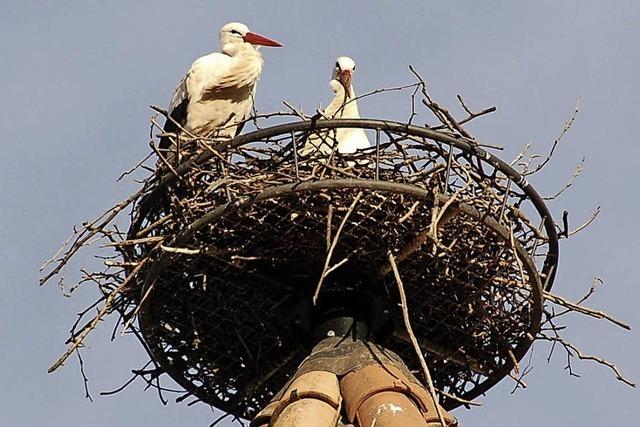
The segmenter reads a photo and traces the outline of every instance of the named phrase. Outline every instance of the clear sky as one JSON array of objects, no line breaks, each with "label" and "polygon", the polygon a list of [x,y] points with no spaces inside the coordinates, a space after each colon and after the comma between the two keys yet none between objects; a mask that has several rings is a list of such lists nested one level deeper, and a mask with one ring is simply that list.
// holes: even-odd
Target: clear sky
[{"label": "clear sky", "polygon": [[[133,190],[135,183],[114,183],[119,174],[147,154],[149,104],[166,104],[179,78],[194,58],[218,48],[218,29],[226,22],[239,21],[282,42],[286,48],[264,50],[265,66],[256,105],[263,112],[281,109],[283,98],[310,111],[331,98],[328,82],[335,57],[349,54],[358,63],[355,85],[359,92],[413,81],[406,67],[411,63],[427,78],[433,94],[444,104],[455,108],[455,93],[462,93],[469,104],[478,108],[496,104],[499,112],[470,128],[482,139],[506,146],[504,155],[508,160],[528,141],[540,152],[549,147],[580,96],[582,108],[578,121],[544,174],[532,179],[541,194],[559,190],[584,154],[587,168],[568,194],[550,206],[556,216],[567,208],[576,226],[599,204],[604,212],[591,229],[561,244],[561,264],[553,291],[574,298],[582,294],[595,274],[606,278],[606,284],[590,303],[628,321],[635,329],[626,333],[599,321],[578,318],[570,322],[566,335],[586,350],[614,360],[628,377],[640,381],[640,346],[637,271],[640,251],[639,190],[640,143],[638,136],[640,2],[634,0],[598,1],[350,1],[121,1],[84,1],[2,0],[0,7],[0,127],[3,166],[0,170],[0,268],[3,289],[0,306],[0,422],[6,426],[206,426],[216,416],[205,405],[163,404],[139,382],[116,396],[102,397],[97,393],[118,387],[145,359],[137,343],[124,337],[108,343],[109,321],[90,338],[83,353],[94,402],[86,401],[76,358],[51,376],[45,370],[60,353],[75,315],[96,295],[94,289],[79,290],[72,300],[61,295],[54,281],[39,289],[37,268],[69,234],[72,226],[94,216]],[[581,379],[568,377],[560,351],[548,366],[545,345],[535,345],[533,372],[526,378],[529,388],[511,395],[512,382],[506,380],[487,394],[480,409],[454,411],[463,426],[565,426],[640,425],[640,393],[617,382],[608,370],[588,363],[575,363]],[[363,117],[403,119],[409,114],[405,96],[363,100],[360,107]],[[92,263],[87,252],[70,269]]]}]

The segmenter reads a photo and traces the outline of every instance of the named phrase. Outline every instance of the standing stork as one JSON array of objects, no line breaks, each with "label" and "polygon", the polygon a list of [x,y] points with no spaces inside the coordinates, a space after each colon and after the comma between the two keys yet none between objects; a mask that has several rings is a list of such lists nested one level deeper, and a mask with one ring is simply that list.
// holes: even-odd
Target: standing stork
[{"label": "standing stork", "polygon": [[[169,115],[163,129],[165,134],[172,133],[178,135],[182,129],[195,136],[212,136],[218,138],[233,138],[240,132],[244,121],[250,114],[253,106],[256,84],[262,71],[263,61],[259,46],[282,47],[280,43],[252,32],[243,23],[228,23],[221,28],[220,33],[221,52],[214,52],[196,59],[178,85],[173,94],[168,111]],[[163,136],[160,141],[159,148],[166,151],[171,147],[173,140],[168,136]]]},{"label": "standing stork", "polygon": [[[334,97],[323,113],[326,118],[332,119],[336,118],[355,119],[360,118],[356,95],[352,83],[356,67],[355,61],[349,57],[342,56],[337,58],[332,74],[332,78],[329,84],[334,93]],[[360,128],[338,128],[335,132],[328,134],[312,135],[305,143],[301,150],[301,155],[306,155],[315,151],[325,154],[333,152],[333,142],[337,140],[337,151],[342,154],[354,153],[356,150],[371,147],[370,142],[364,130]]]}]

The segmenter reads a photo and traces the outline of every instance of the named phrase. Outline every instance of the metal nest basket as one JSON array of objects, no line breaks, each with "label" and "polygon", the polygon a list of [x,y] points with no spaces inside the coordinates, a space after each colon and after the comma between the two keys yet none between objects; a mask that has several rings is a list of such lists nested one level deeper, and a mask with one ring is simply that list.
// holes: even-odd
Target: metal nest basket
[{"label": "metal nest basket", "polygon": [[[322,282],[341,275],[356,275],[378,283],[397,301],[397,291],[387,254],[395,255],[406,291],[413,328],[431,368],[435,387],[467,401],[488,390],[510,371],[531,345],[541,324],[543,289],[551,286],[557,261],[558,245],[555,226],[540,196],[516,170],[470,141],[430,129],[388,121],[359,119],[307,121],[274,126],[237,137],[227,148],[201,151],[166,174],[160,184],[139,203],[128,239],[137,243],[129,249],[131,265],[150,259],[137,275],[141,333],[156,361],[185,389],[207,403],[238,416],[250,417],[271,399],[308,352],[290,336],[289,323],[295,306],[302,298],[322,297]],[[365,128],[376,145],[352,154],[341,154],[336,150],[322,150],[302,156],[298,153],[311,137],[334,148],[336,128]],[[411,368],[419,364],[400,325],[386,345],[403,356]],[[441,403],[449,410],[461,401],[443,396]]]},{"label": "metal nest basket", "polygon": [[[104,253],[94,252],[104,267],[95,273],[82,268],[82,276],[68,292],[87,282],[100,290],[99,298],[79,314],[71,329],[67,349],[48,370],[53,373],[74,353],[78,354],[87,397],[91,398],[80,352],[88,335],[108,316],[115,315],[117,328],[138,338],[150,357],[122,387],[102,394],[114,394],[140,377],[165,400],[160,378],[167,373],[184,389],[175,401],[205,402],[237,418],[252,418],[278,392],[309,353],[309,348],[293,332],[300,303],[321,304],[372,290],[386,298],[385,308],[372,304],[367,310],[388,320],[384,347],[397,353],[421,382],[430,376],[445,410],[470,403],[508,375],[515,380],[515,388],[526,387],[522,379],[531,369],[518,365],[534,341],[546,341],[566,352],[568,373],[573,375],[572,359],[590,360],[611,369],[619,381],[635,387],[611,361],[585,353],[562,337],[564,315],[575,313],[605,320],[629,330],[629,326],[604,312],[584,306],[602,279],[595,278],[589,291],[575,303],[550,292],[557,269],[559,238],[567,238],[591,225],[600,208],[586,222],[570,232],[566,210],[560,227],[544,204],[566,191],[583,169],[581,162],[562,190],[542,198],[525,179],[545,168],[578,112],[578,106],[544,159],[528,152],[528,144],[509,165],[495,156],[461,126],[496,109],[492,107],[475,113],[457,96],[466,116],[462,121],[431,99],[423,79],[410,67],[419,82],[411,85],[372,91],[360,98],[392,90],[413,89],[409,123],[382,120],[309,118],[286,103],[292,113],[269,113],[251,118],[257,130],[226,140],[182,135],[164,155],[150,143],[159,160],[155,167],[144,165],[153,153],[120,177],[145,169],[149,171],[137,192],[79,228],[43,266],[41,284],[60,274],[78,252],[101,241]],[[367,134],[372,147],[347,154],[339,152],[337,134],[348,127]],[[417,93],[440,124],[434,127],[415,125]],[[275,125],[278,116],[297,117],[298,121]],[[123,226],[118,219],[130,209],[130,217]],[[153,117],[151,130],[162,129]],[[167,118],[167,111],[152,107]]]}]

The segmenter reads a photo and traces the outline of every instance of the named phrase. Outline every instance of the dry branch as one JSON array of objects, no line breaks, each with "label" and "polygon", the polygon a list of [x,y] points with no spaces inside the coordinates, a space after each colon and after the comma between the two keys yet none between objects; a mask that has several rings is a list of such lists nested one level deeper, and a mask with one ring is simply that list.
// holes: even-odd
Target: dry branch
[{"label": "dry branch", "polygon": [[120,295],[120,294],[141,269],[149,258],[147,258],[140,262],[123,282],[115,289],[109,293],[102,308],[98,312],[91,322],[76,336],[71,345],[63,355],[51,365],[48,371],[50,373],[56,370],[63,365],[67,358],[83,344],[84,340],[87,336],[109,312],[113,309],[112,305],[116,297]]},{"label": "dry branch", "polygon": [[[565,349],[569,358],[575,356],[582,360],[590,360],[607,367],[613,371],[617,380],[626,384],[635,389],[636,384],[622,375],[622,374],[618,367],[614,364],[601,357],[591,355],[583,353],[579,348],[565,339],[558,336],[553,337],[540,334],[537,339],[561,344]],[[568,362],[567,369],[570,369],[570,362]]]},{"label": "dry branch", "polygon": [[[327,253],[323,269],[321,274],[312,299],[314,305],[316,305],[317,300],[324,280],[330,272],[334,270],[348,260],[344,259],[334,266],[329,268],[329,266],[333,252],[339,240],[343,228],[361,197],[363,193],[359,192],[354,199],[342,220],[333,238]],[[330,226],[330,221],[328,218],[328,223]]]},{"label": "dry branch", "polygon": [[569,119],[565,123],[558,137],[554,141],[552,145],[551,149],[545,159],[540,163],[531,171],[524,172],[524,175],[532,175],[542,170],[550,161],[553,157],[556,148],[568,131],[571,129],[580,110],[580,98],[576,99],[576,104],[572,114]]},{"label": "dry branch", "polygon": [[430,372],[425,360],[423,353],[414,334],[409,317],[407,302],[403,284],[397,267],[395,261],[393,254],[389,251],[388,255],[388,259],[394,274],[400,296],[402,313],[403,317],[404,325],[409,336],[417,357],[419,359],[427,385],[427,389],[433,401],[438,417],[440,423],[442,427],[446,427],[446,423],[440,408]]},{"label": "dry branch", "polygon": [[544,292],[545,299],[562,306],[575,312],[599,319],[604,319],[624,329],[629,330],[631,329],[629,325],[615,318],[603,311],[596,310],[585,307],[579,304],[573,303],[565,299],[550,292]]},{"label": "dry branch", "polygon": [[567,232],[567,237],[570,237],[580,232],[588,227],[593,223],[600,213],[600,207],[599,205],[591,216],[586,222],[575,229]]}]

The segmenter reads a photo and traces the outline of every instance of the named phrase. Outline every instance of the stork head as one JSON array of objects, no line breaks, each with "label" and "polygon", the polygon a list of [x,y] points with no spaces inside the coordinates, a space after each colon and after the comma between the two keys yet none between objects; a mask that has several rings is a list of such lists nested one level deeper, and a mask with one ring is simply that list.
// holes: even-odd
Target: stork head
[{"label": "stork head", "polygon": [[336,80],[341,83],[345,90],[347,94],[350,92],[351,81],[356,68],[355,62],[351,57],[342,56],[337,58],[334,69],[333,70],[332,79]]},{"label": "stork head", "polygon": [[235,23],[229,23],[223,26],[220,31],[221,51],[230,55],[234,55],[243,46],[250,46],[257,50],[260,46],[281,47],[281,44],[268,38],[252,32],[249,29],[245,24],[233,22]]}]

